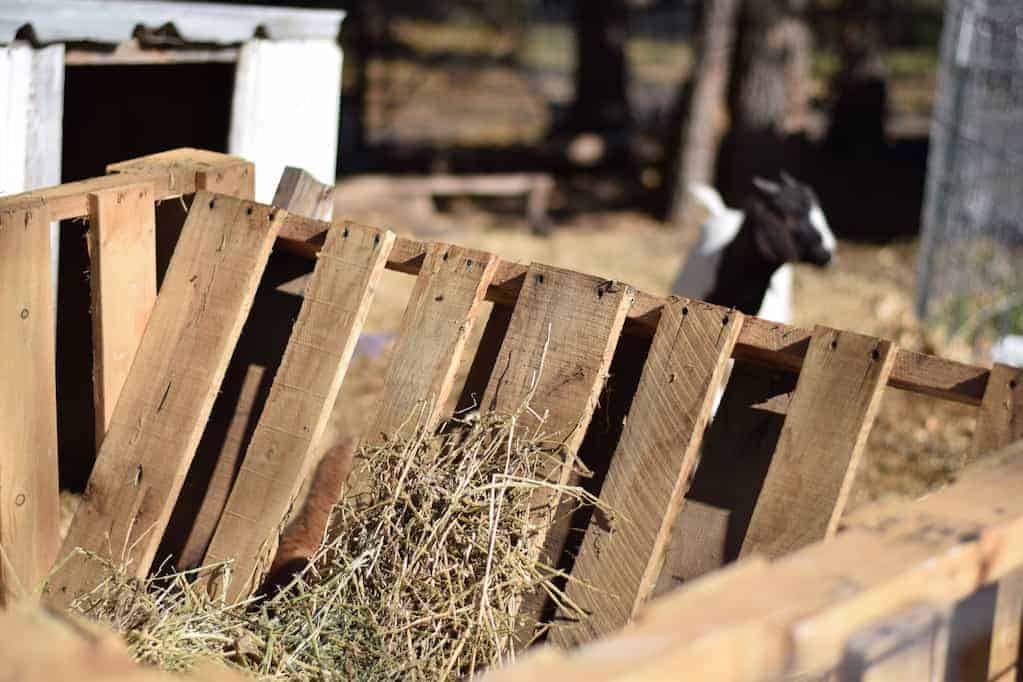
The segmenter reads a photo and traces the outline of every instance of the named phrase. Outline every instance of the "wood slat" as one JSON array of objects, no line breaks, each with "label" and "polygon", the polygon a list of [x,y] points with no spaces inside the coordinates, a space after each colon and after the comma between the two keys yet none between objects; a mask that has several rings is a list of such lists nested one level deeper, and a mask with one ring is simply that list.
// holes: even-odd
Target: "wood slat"
[{"label": "wood slat", "polygon": [[866,438],[872,426],[895,356],[894,343],[853,333],[816,327],[779,440],[739,554],[757,553],[773,557],[781,556],[834,533],[844,508]]},{"label": "wood slat", "polygon": [[[395,236],[391,233],[348,223],[331,228],[310,280],[300,312],[255,431],[205,557],[206,565],[233,559],[231,582],[226,597],[231,603],[245,597],[261,584],[276,552],[278,535],[314,462],[318,441],[328,421]],[[219,581],[211,581],[211,587],[219,587]]]},{"label": "wood slat", "polygon": [[[485,409],[507,414],[518,413],[528,400],[534,412],[546,416],[542,431],[563,444],[569,453],[574,453],[581,442],[611,361],[611,357],[633,294],[631,286],[546,265],[532,264],[528,271],[492,375],[482,400]],[[532,427],[540,424],[531,413],[524,413],[523,424]]]},{"label": "wood slat", "polygon": [[623,627],[650,594],[659,575],[672,528],[699,457],[701,443],[715,395],[723,377],[743,320],[742,314],[695,301],[673,300],[665,306],[621,437],[599,496],[616,515],[609,522],[600,515],[590,523],[566,589],[569,599],[591,615],[576,627],[559,627],[551,632],[555,642],[564,645],[581,643]]},{"label": "wood slat", "polygon": [[79,509],[75,515],[60,554],[68,560],[47,586],[46,600],[56,607],[66,607],[79,595],[93,588],[103,575],[102,566],[74,552],[79,547],[107,557],[141,578],[147,573],[194,453],[284,215],[282,211],[225,196],[199,192],[195,199],[112,420]]},{"label": "wood slat", "polygon": [[655,594],[659,595],[703,575],[719,569],[737,558],[779,438],[795,387],[796,375],[780,370],[769,370],[738,360],[733,366],[726,389],[714,419],[704,440],[702,457],[673,529]]},{"label": "wood slat", "polygon": [[156,249],[154,191],[151,183],[142,183],[88,194],[90,208],[88,243],[91,265],[91,286],[94,359],[93,382],[95,401],[97,447],[101,444],[156,299]]},{"label": "wood slat", "polygon": [[[954,614],[952,626],[953,649],[969,651],[957,672],[970,679],[1015,680],[1020,672],[1020,653],[1023,624],[1023,569],[1012,573],[997,583],[989,586],[970,599]],[[978,416],[968,461],[973,461],[1023,438],[1023,370],[1003,364],[994,364]],[[976,642],[978,626],[988,634],[984,641]]]},{"label": "wood slat", "polygon": [[1,598],[5,604],[36,589],[54,562],[58,543],[58,495],[55,366],[55,318],[48,219],[45,209],[39,204],[22,209],[0,210],[0,348],[4,348],[0,358],[0,544],[5,558],[0,562]]},{"label": "wood slat", "polygon": [[[519,424],[528,429],[540,428],[552,442],[562,446],[567,461],[557,469],[546,473],[548,479],[563,485],[572,481],[575,458],[597,403],[633,294],[627,285],[545,265],[533,264],[529,269],[516,304],[493,372],[483,397],[481,410],[504,414],[519,414]],[[547,565],[556,565],[570,529],[568,513],[558,513],[560,496],[543,491],[537,494],[538,524],[549,528],[547,536],[537,542],[537,554]],[[544,594],[538,593],[525,601],[519,611],[525,625],[519,639],[528,640],[544,606]]]},{"label": "wood slat", "polygon": [[416,429],[432,430],[441,418],[469,335],[496,267],[496,258],[487,253],[444,244],[431,244],[402,319],[396,344],[374,422],[367,437],[374,442],[409,436]]}]

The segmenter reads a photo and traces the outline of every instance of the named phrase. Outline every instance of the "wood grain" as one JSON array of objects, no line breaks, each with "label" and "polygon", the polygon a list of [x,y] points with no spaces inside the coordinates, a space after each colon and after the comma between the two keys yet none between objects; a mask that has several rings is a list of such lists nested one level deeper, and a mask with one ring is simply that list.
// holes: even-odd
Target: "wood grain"
[{"label": "wood grain", "polygon": [[682,299],[670,301],[664,308],[623,432],[599,496],[615,516],[607,521],[601,513],[590,524],[571,573],[575,579],[565,587],[569,598],[591,615],[575,627],[558,627],[551,632],[554,642],[563,645],[582,643],[624,626],[649,596],[660,573],[670,533],[699,457],[701,444],[716,391],[724,377],[726,367],[742,324],[742,315],[717,306]]},{"label": "wood grain", "polygon": [[47,586],[46,601],[57,607],[67,607],[76,597],[92,589],[103,576],[103,566],[75,552],[78,547],[104,556],[142,578],[148,571],[180,488],[188,469],[284,215],[279,210],[228,197],[199,191],[191,208],[165,279],[82,500],[59,555],[68,560]]},{"label": "wood grain", "polygon": [[[522,428],[540,430],[552,444],[562,446],[566,460],[555,469],[541,474],[563,486],[574,480],[575,459],[600,395],[634,291],[626,285],[536,263],[529,268],[480,408],[502,414],[517,414]],[[536,494],[537,524],[550,530],[537,540],[537,556],[548,565],[556,566],[570,529],[568,510],[559,509],[560,497],[545,490]],[[519,611],[524,626],[519,640],[528,641],[545,603],[544,595],[538,592],[526,600]]]},{"label": "wood grain", "polygon": [[37,588],[53,564],[58,546],[58,493],[54,310],[48,217],[43,207],[39,204],[26,208],[0,211],[0,348],[0,463],[0,546],[5,557],[0,566],[3,602],[7,604]]},{"label": "wood grain", "polygon": [[796,377],[786,371],[765,369],[740,360],[733,365],[724,395],[704,441],[701,459],[672,531],[663,566],[655,591],[658,596],[722,567],[737,558],[779,438],[795,387]]},{"label": "wood grain", "polygon": [[[310,280],[300,312],[255,431],[205,557],[206,565],[233,559],[232,578],[226,596],[231,603],[245,597],[261,584],[276,551],[278,536],[315,461],[316,447],[332,410],[395,236],[391,233],[349,223],[331,228]],[[211,581],[210,587],[219,587],[219,581]]]},{"label": "wood grain", "polygon": [[496,267],[496,258],[487,253],[444,244],[431,244],[404,313],[375,419],[367,437],[372,442],[408,437],[417,429],[432,430],[441,418],[469,335]]},{"label": "wood grain", "polygon": [[91,286],[94,359],[93,382],[95,401],[97,447],[101,444],[156,299],[156,249],[154,191],[151,183],[141,183],[120,188],[91,193],[89,197],[90,210],[88,243],[91,266]]},{"label": "wood grain", "polygon": [[894,343],[848,332],[816,327],[779,440],[740,551],[741,555],[755,553],[773,557],[781,556],[834,533],[844,508],[866,438],[872,426],[895,356]]}]

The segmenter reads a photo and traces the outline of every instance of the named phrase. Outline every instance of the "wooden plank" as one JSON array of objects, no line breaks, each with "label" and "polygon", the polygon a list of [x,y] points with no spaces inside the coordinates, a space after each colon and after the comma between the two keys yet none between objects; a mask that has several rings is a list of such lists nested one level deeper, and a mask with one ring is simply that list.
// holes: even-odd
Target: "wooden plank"
[{"label": "wooden plank", "polygon": [[894,343],[853,333],[816,327],[779,440],[739,554],[754,553],[777,557],[833,534],[843,511],[863,447],[873,423],[895,356]]},{"label": "wooden plank", "polygon": [[944,678],[947,648],[947,629],[943,610],[926,604],[883,619],[851,637],[848,643],[837,675],[839,682],[927,682]]},{"label": "wooden plank", "polygon": [[248,595],[261,584],[276,552],[278,535],[315,460],[316,447],[330,415],[394,239],[393,233],[347,223],[331,228],[305,294],[304,301],[266,403],[206,555],[207,565],[233,559],[232,579],[226,595],[231,603]]},{"label": "wooden plank", "polygon": [[101,444],[156,299],[156,252],[154,190],[150,183],[141,183],[117,189],[89,193],[90,211],[88,241],[91,264],[91,283],[94,358],[93,382],[95,401],[97,446]]},{"label": "wooden plank", "polygon": [[190,464],[283,218],[282,211],[225,196],[199,192],[195,199],[112,420],[91,477],[60,554],[68,560],[47,586],[46,599],[53,606],[64,607],[96,585],[103,575],[102,566],[74,552],[77,547],[106,556],[141,578],[148,572],[175,501]]},{"label": "wooden plank", "polygon": [[199,169],[196,173],[196,191],[205,190],[244,199],[252,200],[255,192],[255,167],[253,163],[242,159],[207,169]]},{"label": "wooden plank", "polygon": [[334,187],[317,181],[311,174],[304,170],[289,166],[284,169],[272,202],[276,206],[285,207],[292,213],[322,221],[330,221],[334,206]]},{"label": "wooden plank", "polygon": [[5,556],[0,564],[1,598],[5,604],[34,590],[52,567],[58,544],[58,489],[54,319],[48,217],[44,208],[38,204],[24,209],[0,210],[0,348],[0,454],[0,546]]},{"label": "wooden plank", "polygon": [[[546,416],[542,431],[563,444],[570,456],[578,449],[605,379],[613,351],[633,294],[632,288],[624,284],[545,265],[533,264],[529,268],[492,376],[483,397],[483,408],[506,414],[520,412],[527,401],[535,413]],[[521,423],[528,426],[540,426],[534,414],[525,412]]]},{"label": "wooden plank", "polygon": [[659,595],[722,567],[737,558],[787,414],[797,378],[786,371],[765,369],[740,360],[734,363],[724,395],[704,441],[701,459],[673,529],[655,594]]},{"label": "wooden plank", "polygon": [[[627,285],[544,265],[534,264],[529,268],[493,372],[483,397],[481,410],[505,414],[519,414],[519,424],[529,429],[538,428],[554,443],[562,445],[567,460],[556,470],[545,473],[548,478],[563,485],[572,481],[575,458],[603,387],[633,293]],[[537,554],[547,565],[556,565],[570,529],[566,512],[559,513],[559,496],[545,491],[537,495],[538,523],[550,529],[542,542],[538,542]],[[519,611],[525,626],[519,637],[528,640],[544,606],[544,595],[538,592],[526,601]]]},{"label": "wooden plank", "polygon": [[496,267],[496,258],[487,253],[444,244],[431,244],[404,314],[374,423],[368,433],[371,441],[380,442],[393,438],[407,437],[417,429],[432,430],[441,418],[470,332]]},{"label": "wooden plank", "polygon": [[579,644],[624,626],[649,596],[660,573],[670,533],[700,454],[700,446],[713,402],[742,324],[742,314],[696,301],[677,299],[665,305],[625,426],[599,496],[617,516],[608,522],[601,517],[590,522],[566,589],[569,598],[591,615],[576,627],[559,627],[551,632],[556,644]]},{"label": "wooden plank", "polygon": [[[1023,570],[1019,570],[972,596],[954,615],[952,625],[953,647],[970,652],[957,671],[967,679],[1017,679],[1020,669],[1020,655],[1023,624]],[[968,463],[1023,438],[1023,370],[1003,364],[994,364],[978,416]],[[978,642],[977,631],[980,627],[987,636]]]}]

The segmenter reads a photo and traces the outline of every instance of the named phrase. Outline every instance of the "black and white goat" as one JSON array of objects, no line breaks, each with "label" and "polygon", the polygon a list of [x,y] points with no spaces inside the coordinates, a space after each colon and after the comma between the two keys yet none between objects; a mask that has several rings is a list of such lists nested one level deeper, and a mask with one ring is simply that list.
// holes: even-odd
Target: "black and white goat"
[{"label": "black and white goat", "polygon": [[782,172],[780,183],[757,178],[752,182],[757,191],[749,203],[748,212],[727,208],[717,191],[707,185],[692,185],[689,190],[706,208],[710,214],[701,227],[700,238],[673,283],[672,294],[702,300],[777,322],[792,323],[792,269],[790,263],[804,262],[819,266],[827,266],[835,256],[836,242],[815,194],[811,188]]}]

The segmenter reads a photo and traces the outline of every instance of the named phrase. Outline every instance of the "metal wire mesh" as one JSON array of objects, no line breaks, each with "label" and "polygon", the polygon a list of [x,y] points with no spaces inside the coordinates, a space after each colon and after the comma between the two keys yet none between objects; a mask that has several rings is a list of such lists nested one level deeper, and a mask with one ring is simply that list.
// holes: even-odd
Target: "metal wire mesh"
[{"label": "metal wire mesh", "polygon": [[1018,0],[949,0],[946,6],[938,94],[933,119],[923,220],[924,232],[917,297],[918,314],[949,337],[967,342],[976,355],[983,355],[1002,337],[1023,333],[1023,272],[1019,267],[1023,253],[1023,4]]}]

